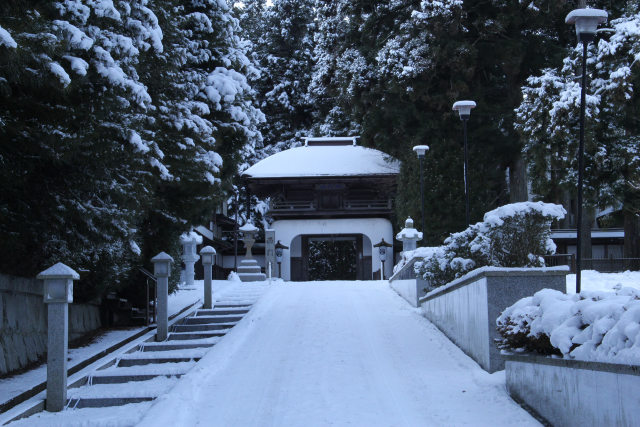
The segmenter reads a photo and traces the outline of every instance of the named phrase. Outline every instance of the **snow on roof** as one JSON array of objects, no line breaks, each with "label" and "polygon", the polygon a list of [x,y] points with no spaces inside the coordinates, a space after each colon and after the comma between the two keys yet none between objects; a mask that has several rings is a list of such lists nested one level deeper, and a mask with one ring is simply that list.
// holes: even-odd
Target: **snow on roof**
[{"label": "snow on roof", "polygon": [[305,146],[289,149],[275,154],[262,160],[245,171],[243,175],[247,177],[258,178],[281,178],[331,176],[395,175],[399,173],[400,165],[399,161],[378,150],[355,145],[339,145],[337,146]]}]

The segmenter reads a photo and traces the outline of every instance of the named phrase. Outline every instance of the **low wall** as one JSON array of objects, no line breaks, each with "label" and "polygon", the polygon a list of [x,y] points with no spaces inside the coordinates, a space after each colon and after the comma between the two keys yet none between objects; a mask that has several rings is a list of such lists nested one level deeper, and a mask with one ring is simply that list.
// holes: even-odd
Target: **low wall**
[{"label": "low wall", "polygon": [[507,268],[485,267],[474,270],[462,277],[442,287],[433,290],[419,301],[424,316],[433,323],[459,347],[489,372],[493,372],[504,369],[504,361],[494,342],[499,336],[496,330],[496,320],[503,310],[523,297],[531,296],[536,292],[544,288],[554,289],[564,292],[566,288],[566,275],[569,269],[564,266],[549,268]]},{"label": "low wall", "polygon": [[[36,361],[46,353],[47,341],[47,308],[43,301],[43,284],[41,280],[21,278],[4,275],[0,275],[0,376],[23,368]],[[76,304],[69,304],[69,339],[73,340],[99,328],[101,324],[99,307],[94,305]]]},{"label": "low wall", "polygon": [[412,306],[417,307],[419,306],[419,299],[426,295],[426,290],[430,285],[429,281],[416,277],[414,270],[414,264],[423,258],[415,257],[408,262],[388,280],[392,289],[398,293],[403,298],[409,302]]},{"label": "low wall", "polygon": [[632,366],[615,364],[557,359],[539,356],[506,355],[506,387],[513,398],[526,404],[555,427],[573,426],[640,426],[640,366]]}]

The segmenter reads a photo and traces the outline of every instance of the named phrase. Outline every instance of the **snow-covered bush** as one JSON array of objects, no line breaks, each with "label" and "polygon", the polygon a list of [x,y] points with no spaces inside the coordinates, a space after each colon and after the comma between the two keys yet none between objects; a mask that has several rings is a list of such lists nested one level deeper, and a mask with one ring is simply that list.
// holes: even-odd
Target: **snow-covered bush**
[{"label": "snow-covered bush", "polygon": [[431,255],[415,265],[415,272],[430,282],[432,287],[442,286],[476,268],[485,266],[508,267],[540,267],[545,265],[541,255],[553,254],[556,247],[550,237],[550,226],[552,221],[562,219],[566,213],[562,206],[540,202],[522,202],[503,206],[485,214],[483,221],[472,225],[462,232],[452,234],[445,240],[444,245],[432,251]]},{"label": "snow-covered bush", "polygon": [[530,351],[548,355],[557,354],[569,359],[632,364],[640,364],[640,290],[627,287],[612,292],[602,291],[584,291],[579,294],[567,295],[556,290],[544,289],[529,297],[524,298],[507,308],[496,321],[498,331],[503,337],[498,347],[515,351]]}]

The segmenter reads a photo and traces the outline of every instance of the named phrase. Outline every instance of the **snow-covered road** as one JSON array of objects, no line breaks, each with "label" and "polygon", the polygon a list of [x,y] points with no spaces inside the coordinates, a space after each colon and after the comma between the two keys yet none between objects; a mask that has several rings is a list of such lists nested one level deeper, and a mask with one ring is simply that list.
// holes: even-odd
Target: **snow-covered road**
[{"label": "snow-covered road", "polygon": [[385,282],[320,282],[316,283],[281,283],[273,285],[245,318],[218,344],[167,394],[158,399],[142,421],[144,426],[253,426],[305,426],[328,425],[377,426],[445,426],[462,425],[485,426],[516,426],[539,425],[534,419],[509,398],[505,389],[503,372],[489,375],[456,347],[431,324],[392,291]]}]

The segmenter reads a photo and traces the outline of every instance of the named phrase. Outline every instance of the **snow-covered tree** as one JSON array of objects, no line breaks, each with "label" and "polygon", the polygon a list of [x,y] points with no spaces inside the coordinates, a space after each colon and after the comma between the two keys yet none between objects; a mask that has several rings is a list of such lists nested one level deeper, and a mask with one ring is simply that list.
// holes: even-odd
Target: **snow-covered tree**
[{"label": "snow-covered tree", "polygon": [[[640,82],[640,13],[636,2],[627,2],[622,14],[610,21],[611,31],[601,32],[598,41],[590,45],[587,64],[588,76],[585,135],[585,203],[602,208],[606,206],[622,207],[625,219],[625,257],[636,257],[640,255],[638,245],[640,232],[638,210],[640,195],[637,185],[640,167],[640,126],[637,121],[640,104],[638,89]],[[577,154],[580,102],[580,81],[574,77],[581,73],[582,47],[577,45],[564,60],[561,67],[545,69],[541,75],[530,77],[523,89],[524,100],[517,110],[519,129],[527,140],[524,149],[533,183],[533,190],[541,197],[559,201],[563,192],[573,194],[577,184]]]},{"label": "snow-covered tree", "polygon": [[3,271],[28,276],[56,260],[89,270],[85,297],[100,292],[101,285],[117,286],[132,268],[160,250],[176,251],[177,237],[191,225],[207,222],[220,191],[261,138],[256,126],[264,118],[253,102],[253,91],[247,79],[256,73],[247,56],[248,47],[228,4],[222,0],[191,1],[169,0],[108,0],[96,1],[62,0],[43,2],[31,1],[0,4],[0,94],[4,108],[0,114],[2,176],[0,204],[2,237]]}]

